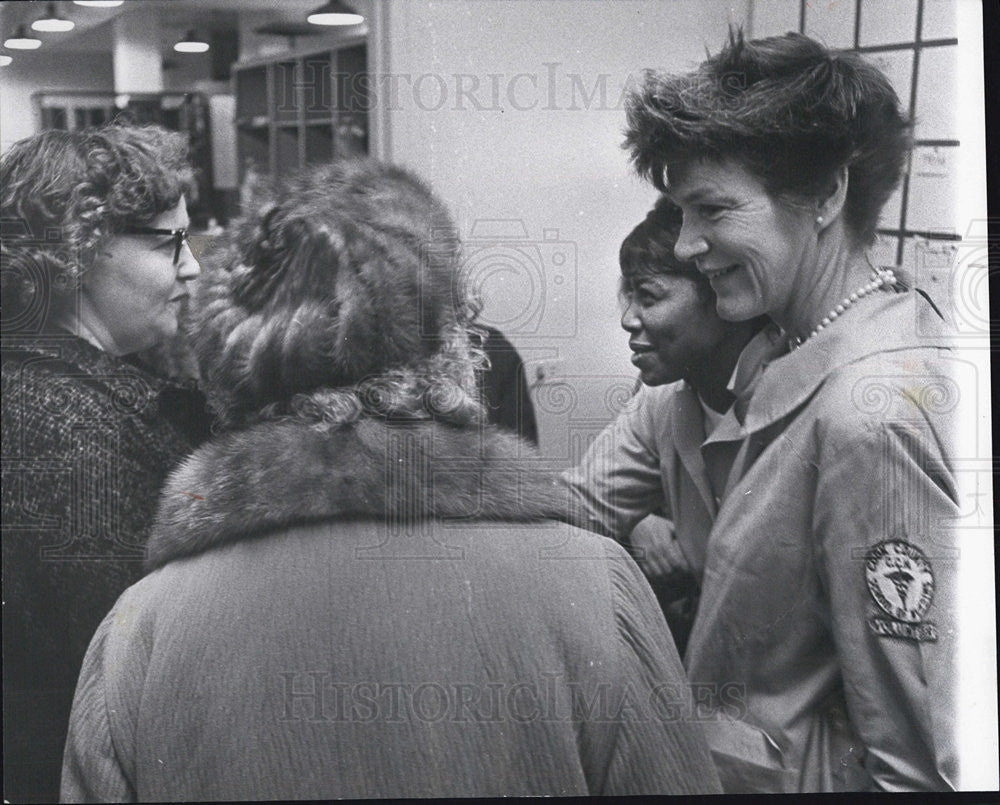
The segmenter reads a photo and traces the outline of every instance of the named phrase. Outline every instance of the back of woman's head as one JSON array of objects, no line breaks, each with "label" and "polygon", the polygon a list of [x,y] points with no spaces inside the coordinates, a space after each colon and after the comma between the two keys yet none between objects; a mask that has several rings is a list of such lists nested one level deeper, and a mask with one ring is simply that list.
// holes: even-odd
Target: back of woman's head
[{"label": "back of woman's head", "polygon": [[844,217],[850,232],[863,244],[874,238],[879,212],[900,179],[909,143],[909,125],[902,115],[898,97],[884,74],[857,53],[833,53],[807,36],[796,34],[746,41],[741,31],[731,31],[728,45],[693,72],[677,76],[647,71],[642,86],[628,97],[626,144],[638,172],[664,191],[664,170],[671,164],[699,158],[731,159],[757,175],[771,195],[795,201],[819,197],[830,185],[838,169],[848,167],[848,190]]},{"label": "back of woman's head", "polygon": [[473,312],[459,261],[457,237],[446,209],[422,182],[403,169],[366,160],[340,162],[309,170],[258,191],[251,208],[202,258],[204,273],[196,291],[193,333],[203,379],[218,416],[228,426],[293,414],[330,424],[347,424],[363,414],[470,422],[481,416],[474,383],[474,359],[466,334]]},{"label": "back of woman's head", "polygon": [[187,158],[186,138],[159,127],[114,124],[100,128],[71,131],[50,130],[17,142],[0,158],[0,212],[5,276],[4,291],[46,296],[71,291],[107,239],[121,232],[127,224],[143,224],[175,206],[194,180]]}]

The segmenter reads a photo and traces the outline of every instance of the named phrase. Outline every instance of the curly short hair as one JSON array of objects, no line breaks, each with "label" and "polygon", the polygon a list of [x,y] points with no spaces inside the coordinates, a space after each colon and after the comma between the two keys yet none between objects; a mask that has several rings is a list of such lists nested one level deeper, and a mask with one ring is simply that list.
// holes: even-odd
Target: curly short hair
[{"label": "curly short hair", "polygon": [[887,78],[876,67],[855,53],[834,53],[807,36],[793,33],[751,41],[745,40],[742,31],[731,29],[727,46],[690,73],[673,76],[646,70],[643,83],[626,98],[627,125],[625,143],[637,172],[665,191],[664,171],[672,163],[701,158],[731,159],[758,176],[771,196],[789,201],[817,198],[829,187],[838,169],[846,165],[849,179],[844,216],[848,229],[861,244],[874,240],[879,212],[900,180],[910,142],[910,124],[901,111],[899,100]]},{"label": "curly short hair", "polygon": [[695,283],[700,297],[705,302],[714,301],[714,294],[708,281],[697,269],[694,261],[681,261],[675,256],[674,247],[680,234],[682,223],[682,211],[665,196],[660,196],[645,218],[624,238],[619,251],[619,263],[623,282],[631,283],[649,275],[662,274],[676,274],[688,277]]},{"label": "curly short hair", "polygon": [[411,419],[435,419],[462,424],[483,421],[474,374],[483,353],[471,347],[469,335],[477,311],[459,257],[457,235],[446,208],[423,182],[404,169],[367,159],[317,166],[258,189],[248,211],[202,255],[203,275],[193,294],[192,335],[206,391],[222,426],[229,428],[291,415],[314,419],[320,427],[347,425],[364,414]]},{"label": "curly short hair", "polygon": [[[187,140],[183,135],[152,125],[111,124],[103,127],[73,131],[48,130],[13,144],[0,160],[0,212],[4,268],[13,270],[16,263],[29,260],[42,268],[43,276],[30,278],[35,282],[46,282],[55,294],[73,289],[82,274],[90,267],[101,245],[129,224],[143,224],[174,207],[193,185],[194,175],[188,160]],[[21,290],[37,294],[38,288]]]}]

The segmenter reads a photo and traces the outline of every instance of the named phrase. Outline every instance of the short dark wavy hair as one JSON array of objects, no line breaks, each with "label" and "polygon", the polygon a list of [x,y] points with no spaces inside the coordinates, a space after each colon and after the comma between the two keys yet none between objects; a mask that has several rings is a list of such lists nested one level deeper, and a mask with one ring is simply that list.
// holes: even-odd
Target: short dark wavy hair
[{"label": "short dark wavy hair", "polygon": [[420,179],[402,168],[367,159],[341,161],[295,173],[257,188],[244,215],[202,255],[203,274],[193,291],[191,336],[198,356],[202,380],[223,429],[291,416],[310,418],[321,428],[348,425],[364,415],[469,424],[482,422],[483,412],[474,378],[483,354],[469,343],[477,306],[461,262],[457,232],[443,203]]},{"label": "short dark wavy hair", "polygon": [[673,76],[646,70],[642,84],[626,98],[627,125],[625,143],[637,172],[664,192],[664,170],[671,164],[701,158],[734,160],[757,176],[771,195],[791,202],[820,197],[843,165],[849,169],[844,221],[856,239],[865,245],[874,239],[879,213],[900,179],[911,140],[909,122],[901,112],[899,100],[885,75],[856,53],[833,53],[809,37],[794,33],[747,42],[741,30],[731,29],[727,46],[690,73]]},{"label": "short dark wavy hair", "polygon": [[624,238],[619,251],[619,262],[623,283],[632,283],[643,277],[658,274],[676,274],[688,277],[695,283],[700,298],[704,301],[714,300],[714,294],[708,281],[697,269],[694,261],[681,261],[675,255],[674,248],[680,233],[683,220],[681,210],[665,196],[660,196],[645,218]]},{"label": "short dark wavy hair", "polygon": [[[188,160],[187,138],[154,125],[113,124],[98,128],[72,131],[48,130],[14,143],[0,160],[0,211],[4,272],[20,281],[46,282],[55,294],[73,289],[107,239],[121,232],[127,224],[143,224],[172,208],[193,185],[194,175]],[[15,267],[28,259],[44,273],[30,278]],[[5,283],[4,292],[19,290]],[[19,291],[37,293],[38,287]]]},{"label": "short dark wavy hair", "polygon": [[655,273],[675,273],[698,274],[694,261],[679,261],[674,253],[674,246],[679,236],[683,220],[681,209],[667,197],[661,195],[642,221],[623,239],[619,252],[619,262],[622,273],[627,276]]}]

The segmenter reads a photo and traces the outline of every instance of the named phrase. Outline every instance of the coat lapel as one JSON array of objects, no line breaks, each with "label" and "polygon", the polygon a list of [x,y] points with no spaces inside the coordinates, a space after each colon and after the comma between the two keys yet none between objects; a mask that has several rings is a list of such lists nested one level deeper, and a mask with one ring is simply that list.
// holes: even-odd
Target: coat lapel
[{"label": "coat lapel", "polygon": [[762,375],[749,402],[744,423],[744,432],[748,434],[761,430],[783,419],[803,405],[816,391],[831,373],[844,366],[875,354],[917,347],[946,347],[953,346],[940,316],[920,293],[905,292],[892,294],[880,294],[849,310],[832,326],[783,357],[776,359]]},{"label": "coat lapel", "polygon": [[693,483],[710,515],[714,518],[716,513],[716,507],[701,449],[704,438],[704,426],[702,412],[694,390],[686,382],[675,396],[675,408],[672,420],[672,437],[681,465]]}]

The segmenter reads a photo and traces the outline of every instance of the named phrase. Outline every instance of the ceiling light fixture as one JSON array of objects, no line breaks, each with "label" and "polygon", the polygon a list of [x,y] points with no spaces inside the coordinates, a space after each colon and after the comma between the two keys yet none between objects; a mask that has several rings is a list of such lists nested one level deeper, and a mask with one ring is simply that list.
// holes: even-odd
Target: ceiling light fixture
[{"label": "ceiling light fixture", "polygon": [[0,66],[5,66],[9,65],[12,61],[12,57],[6,54],[0,54]]},{"label": "ceiling light fixture", "polygon": [[109,8],[120,6],[125,0],[72,0],[75,4],[86,7]]},{"label": "ceiling light fixture", "polygon": [[18,26],[14,35],[4,41],[4,47],[19,50],[33,50],[39,48],[42,44],[40,39],[31,35],[27,32],[26,28],[23,24]]},{"label": "ceiling light fixture", "polygon": [[192,28],[184,37],[174,45],[174,50],[178,52],[187,53],[202,53],[208,51],[210,47],[209,43],[203,40],[196,35]]},{"label": "ceiling light fixture", "polygon": [[364,17],[357,12],[347,4],[338,0],[331,0],[310,13],[307,18],[307,22],[317,25],[336,26],[344,26],[358,24],[364,22]]},{"label": "ceiling light fixture", "polygon": [[31,26],[33,30],[44,32],[64,32],[72,30],[75,26],[74,21],[58,16],[56,9],[56,4],[49,1],[45,15],[34,21]]}]

